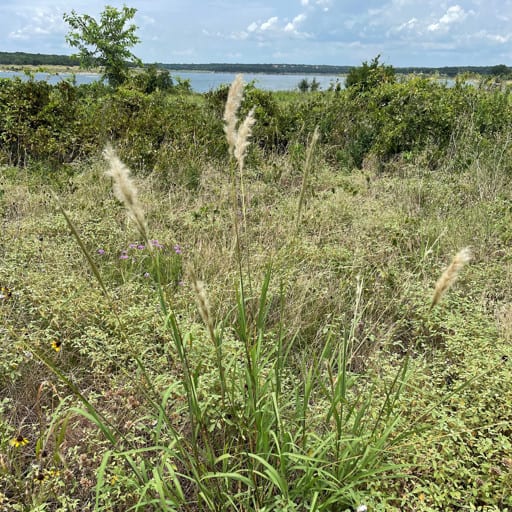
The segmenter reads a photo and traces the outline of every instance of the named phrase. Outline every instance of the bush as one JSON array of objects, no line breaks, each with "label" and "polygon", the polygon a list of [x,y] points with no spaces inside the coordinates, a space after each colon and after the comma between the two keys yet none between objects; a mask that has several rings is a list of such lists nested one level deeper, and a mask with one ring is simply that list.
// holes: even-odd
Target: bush
[{"label": "bush", "polygon": [[91,149],[97,147],[100,124],[95,116],[91,118],[91,106],[98,104],[97,92],[102,88],[77,87],[69,81],[63,81],[53,86],[44,81],[14,79],[10,80],[0,80],[0,158],[5,163],[24,166],[34,161],[44,161],[54,167],[88,155]]},{"label": "bush", "polygon": [[369,65],[365,60],[360,67],[352,68],[347,76],[345,84],[352,92],[363,92],[368,91],[384,83],[395,83],[395,75],[393,67],[379,63],[380,55],[376,56]]},{"label": "bush", "polygon": [[182,80],[178,77],[175,82],[171,76],[169,71],[160,69],[155,65],[148,66],[143,72],[133,75],[130,80],[137,89],[146,94],[151,94],[158,91],[176,93],[191,93],[190,80]]},{"label": "bush", "polygon": [[[412,77],[397,83],[388,66],[380,65],[377,59],[354,70],[349,87],[341,91],[318,91],[313,94],[288,93],[277,94],[248,85],[241,112],[242,117],[253,107],[256,119],[253,136],[258,151],[252,148],[248,163],[258,154],[285,153],[297,145],[306,146],[309,134],[318,126],[322,151],[327,159],[349,170],[362,167],[365,160],[371,157],[379,161],[381,167],[401,156],[410,159],[428,151],[428,165],[434,169],[443,155],[449,155],[454,169],[467,169],[479,152],[459,151],[461,135],[468,147],[484,149],[508,130],[512,122],[512,111],[509,88],[475,88],[458,79],[453,88],[430,78]],[[225,142],[222,136],[222,111],[227,95],[226,85],[203,95],[189,94],[189,84],[151,67],[115,91],[100,83],[79,87],[68,81],[53,86],[33,80],[1,80],[0,88],[0,162],[23,166],[33,161],[44,161],[54,168],[98,153],[108,141],[116,143],[123,157],[136,172],[148,173],[156,169],[164,181],[181,181],[183,158],[193,155],[196,162],[202,157],[225,159]],[[193,180],[197,183],[197,165]]]}]

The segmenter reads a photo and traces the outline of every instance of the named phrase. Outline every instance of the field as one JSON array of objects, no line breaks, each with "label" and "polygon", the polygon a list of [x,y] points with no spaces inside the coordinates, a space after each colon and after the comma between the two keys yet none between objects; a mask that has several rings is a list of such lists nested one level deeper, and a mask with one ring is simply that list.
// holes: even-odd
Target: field
[{"label": "field", "polygon": [[374,85],[369,90],[269,93],[238,84],[199,96],[176,86],[164,92],[139,78],[115,91],[103,86],[46,85],[35,81],[0,80],[0,348],[0,509],[8,511],[345,511],[512,511],[512,187],[512,105],[509,88],[496,82],[467,86],[462,79],[453,89],[420,77]]}]

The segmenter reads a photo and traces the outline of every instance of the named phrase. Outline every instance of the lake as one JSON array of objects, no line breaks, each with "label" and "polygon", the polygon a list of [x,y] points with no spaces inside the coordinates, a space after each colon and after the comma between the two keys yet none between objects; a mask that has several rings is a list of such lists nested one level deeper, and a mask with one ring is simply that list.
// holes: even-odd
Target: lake
[{"label": "lake", "polygon": [[[331,83],[335,83],[337,79],[341,86],[344,86],[345,77],[333,75],[279,74],[253,74],[247,73],[243,74],[245,83],[250,82],[254,80],[257,87],[265,90],[276,91],[288,91],[296,89],[300,81],[305,78],[310,82],[314,79],[319,83],[322,90],[328,89]],[[171,77],[179,76],[183,79],[189,79],[193,92],[203,93],[217,88],[223,84],[230,84],[236,75],[235,73],[197,72],[174,71],[170,70]],[[66,73],[61,73],[55,74],[38,72],[33,74],[36,80],[44,80],[51,84],[54,84],[62,80],[72,78],[74,74]],[[78,73],[75,75],[77,84],[86,84],[99,80],[99,75],[91,73]],[[0,78],[8,78],[19,77],[23,79],[28,79],[28,76],[23,72],[5,71],[0,71]]]},{"label": "lake", "polygon": [[[322,90],[328,89],[330,85],[338,80],[343,88],[346,77],[333,75],[279,74],[259,74],[244,73],[243,76],[246,83],[254,81],[256,86],[261,89],[275,91],[288,91],[297,89],[299,82],[305,78],[310,82],[314,79],[319,83]],[[184,79],[190,79],[192,90],[203,93],[217,88],[223,84],[229,84],[234,80],[236,73],[196,72],[183,72],[179,71],[175,72],[171,72],[171,76],[178,76]]]}]

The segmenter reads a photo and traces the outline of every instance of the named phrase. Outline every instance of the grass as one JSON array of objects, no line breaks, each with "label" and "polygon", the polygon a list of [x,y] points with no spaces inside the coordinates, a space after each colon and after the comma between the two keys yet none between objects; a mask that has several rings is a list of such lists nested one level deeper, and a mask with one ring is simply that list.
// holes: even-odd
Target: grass
[{"label": "grass", "polygon": [[[323,158],[321,144],[311,145],[301,165],[287,153],[240,166],[201,161],[200,181],[195,191],[178,185],[166,191],[151,175],[135,182],[145,222],[129,217],[114,195],[103,158],[84,163],[77,174],[55,187],[38,174],[5,168],[1,180],[0,284],[6,290],[0,302],[0,336],[4,357],[0,363],[0,502],[6,510],[357,510],[502,510],[512,507],[512,447],[509,427],[512,416],[510,281],[510,178],[501,168],[502,154],[488,151],[466,172],[455,174],[448,163],[434,173],[422,166],[422,154],[412,161],[395,161],[393,174],[367,169],[344,174]],[[474,259],[461,270],[453,287],[431,308],[436,282],[459,249],[470,245]]]}]

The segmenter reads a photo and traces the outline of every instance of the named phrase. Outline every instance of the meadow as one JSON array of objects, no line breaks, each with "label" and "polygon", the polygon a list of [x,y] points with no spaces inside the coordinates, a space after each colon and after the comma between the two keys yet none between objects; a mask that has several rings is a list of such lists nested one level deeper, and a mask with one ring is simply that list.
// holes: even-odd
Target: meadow
[{"label": "meadow", "polygon": [[192,94],[180,81],[162,91],[148,73],[114,90],[104,86],[0,79],[0,348],[0,509],[8,511],[460,511],[512,511],[512,264],[512,103],[509,86],[496,81],[468,85],[463,77],[452,87],[417,76],[342,90],[272,93],[238,81],[205,94]]}]

